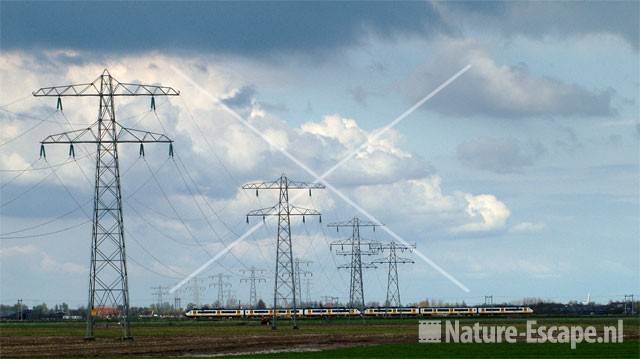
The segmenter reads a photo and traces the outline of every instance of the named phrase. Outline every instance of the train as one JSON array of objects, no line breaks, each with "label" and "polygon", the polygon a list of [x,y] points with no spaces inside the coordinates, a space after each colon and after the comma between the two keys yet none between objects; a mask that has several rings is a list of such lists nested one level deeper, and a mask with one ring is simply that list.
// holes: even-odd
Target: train
[{"label": "train", "polygon": [[[479,307],[374,307],[366,308],[362,311],[356,308],[342,307],[320,308],[299,308],[295,310],[296,317],[307,318],[323,318],[356,317],[362,316],[367,317],[428,317],[451,316],[462,316],[529,315],[534,313],[532,308],[524,306],[483,306]],[[186,317],[194,319],[223,319],[244,318],[248,319],[273,317],[274,309],[234,309],[212,308],[195,308],[184,312]],[[293,317],[294,309],[276,309],[276,316],[283,318]]]}]

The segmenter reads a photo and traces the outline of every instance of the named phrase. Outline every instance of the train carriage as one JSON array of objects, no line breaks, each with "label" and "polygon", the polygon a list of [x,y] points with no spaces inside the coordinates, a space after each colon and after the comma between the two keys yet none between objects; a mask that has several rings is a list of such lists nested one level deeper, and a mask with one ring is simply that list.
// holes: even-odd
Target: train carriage
[{"label": "train carriage", "polygon": [[[515,306],[493,306],[491,307],[378,307],[366,308],[362,314],[369,317],[410,317],[464,316],[479,315],[483,316],[532,314],[533,310],[529,307]],[[221,319],[226,318],[265,318],[274,316],[274,309],[223,309],[195,308],[186,312],[185,316],[196,319],[203,318]],[[296,308],[296,316],[304,318],[356,317],[361,315],[361,311],[357,308],[340,307],[336,308]],[[275,311],[278,318],[291,318],[293,314],[293,309],[280,308]]]}]

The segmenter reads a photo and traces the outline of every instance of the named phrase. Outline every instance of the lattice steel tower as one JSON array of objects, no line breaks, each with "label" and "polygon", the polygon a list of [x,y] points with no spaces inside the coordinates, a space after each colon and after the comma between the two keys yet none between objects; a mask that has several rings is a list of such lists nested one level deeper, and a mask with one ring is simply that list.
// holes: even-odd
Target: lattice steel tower
[{"label": "lattice steel tower", "polygon": [[185,287],[185,291],[190,292],[192,296],[192,304],[196,306],[199,309],[202,305],[201,301],[202,293],[206,288],[205,287],[200,285],[200,278],[196,277],[194,277],[189,281],[191,286]]},{"label": "lattice steel tower", "polygon": [[112,315],[115,311],[121,320],[124,339],[132,338],[130,329],[128,281],[127,274],[118,149],[118,143],[140,143],[140,155],[144,154],[143,143],[169,143],[171,156],[173,151],[171,139],[161,134],[127,128],[116,122],[114,98],[121,96],[151,96],[151,107],[155,111],[155,96],[178,96],[179,92],[170,87],[146,85],[118,82],[106,69],[97,79],[89,83],[42,88],[32,92],[35,97],[44,96],[57,97],[57,109],[62,110],[62,97],[93,96],[99,99],[98,120],[87,128],[51,135],[41,141],[40,157],[46,157],[44,144],[70,144],[69,154],[75,156],[74,144],[95,144],[97,149],[95,179],[93,221],[89,283],[89,294],[85,339],[93,339],[95,317],[101,315]]},{"label": "lattice steel tower", "polygon": [[312,189],[325,189],[324,185],[289,180],[284,174],[273,182],[250,183],[243,185],[242,189],[254,189],[257,197],[260,189],[279,190],[279,203],[271,207],[250,211],[247,215],[247,224],[250,216],[262,217],[264,221],[267,216],[278,216],[276,254],[276,262],[274,288],[274,313],[272,321],[272,328],[276,330],[276,314],[279,300],[283,307],[288,307],[291,298],[293,312],[292,317],[293,327],[297,329],[296,320],[296,311],[297,307],[296,296],[296,283],[294,271],[292,245],[291,240],[290,216],[302,216],[304,222],[306,216],[321,216],[319,211],[299,207],[289,204],[289,189],[308,189],[310,197]]},{"label": "lattice steel tower", "polygon": [[302,279],[305,278],[306,288],[306,297],[307,303],[310,299],[310,284],[309,277],[313,276],[312,272],[307,269],[312,262],[312,261],[303,260],[297,257],[294,261],[294,266],[296,278],[297,287],[297,297],[300,303],[302,300]]},{"label": "lattice steel tower", "polygon": [[397,307],[401,307],[400,291],[399,286],[397,266],[398,263],[414,263],[412,259],[397,257],[397,251],[405,252],[415,248],[415,245],[411,246],[402,245],[393,241],[386,244],[382,244],[379,248],[383,251],[388,251],[389,253],[387,257],[372,261],[372,264],[388,264],[388,279],[387,292],[385,306]]},{"label": "lattice steel tower", "polygon": [[266,282],[265,278],[261,276],[264,274],[264,270],[256,268],[253,266],[247,270],[241,270],[241,274],[246,275],[248,272],[248,275],[240,279],[240,282],[246,282],[250,284],[249,306],[254,309],[257,305],[257,283]]},{"label": "lattice steel tower", "polygon": [[152,291],[153,290],[152,294],[156,299],[156,309],[160,312],[162,311],[164,304],[164,296],[169,294],[168,293],[168,287],[165,287],[160,285],[156,287],[151,287]]},{"label": "lattice steel tower", "polygon": [[[335,227],[338,232],[340,227],[352,227],[352,236],[345,240],[334,241],[330,245],[330,249],[340,246],[340,250],[336,250],[336,254],[351,257],[351,263],[338,266],[339,269],[350,269],[349,306],[360,309],[362,316],[365,305],[363,285],[362,270],[369,268],[375,268],[375,265],[368,263],[362,263],[362,255],[374,255],[379,253],[379,243],[374,241],[362,240],[360,234],[360,227],[373,227],[374,232],[376,226],[381,226],[381,224],[366,221],[362,221],[357,216],[348,221],[328,224],[328,227]],[[351,247],[347,251],[343,247]],[[363,250],[361,246],[366,246],[367,248]]]},{"label": "lattice steel tower", "polygon": [[232,284],[225,280],[231,276],[221,273],[213,276],[209,276],[209,279],[213,281],[210,285],[210,287],[218,287],[218,292],[217,297],[218,307],[225,307],[224,297],[225,298],[224,292],[225,294],[225,288],[230,288]]}]

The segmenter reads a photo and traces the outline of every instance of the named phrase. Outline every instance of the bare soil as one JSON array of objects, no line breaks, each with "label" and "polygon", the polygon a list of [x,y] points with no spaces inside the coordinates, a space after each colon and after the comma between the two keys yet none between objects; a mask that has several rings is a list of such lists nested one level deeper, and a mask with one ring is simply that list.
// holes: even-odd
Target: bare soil
[{"label": "bare soil", "polygon": [[415,343],[417,335],[395,334],[300,334],[285,336],[264,335],[236,336],[142,336],[129,341],[111,338],[97,338],[92,341],[86,341],[81,338],[66,336],[0,336],[0,357],[83,357],[133,355],[158,356],[208,355],[276,351],[302,351],[377,344],[400,343]]}]

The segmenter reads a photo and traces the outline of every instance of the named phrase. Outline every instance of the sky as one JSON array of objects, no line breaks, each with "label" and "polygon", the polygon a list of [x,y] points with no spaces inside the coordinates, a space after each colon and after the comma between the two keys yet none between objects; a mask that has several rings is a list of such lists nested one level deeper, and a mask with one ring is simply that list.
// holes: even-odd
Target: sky
[{"label": "sky", "polygon": [[[119,146],[131,304],[153,304],[152,286],[173,286],[249,229],[244,215],[252,209],[269,207],[277,201],[276,193],[242,191],[242,183],[274,180],[283,173],[295,180],[312,182],[315,178],[277,149],[284,149],[314,171],[321,174],[354,150],[358,153],[327,177],[327,182],[470,289],[465,292],[414,253],[401,253],[416,263],[398,265],[403,304],[430,298],[475,304],[492,294],[496,303],[530,297],[562,301],[591,299],[596,301],[621,300],[624,294],[640,293],[640,176],[640,62],[639,53],[640,5],[636,2],[372,2],[197,2],[0,2],[0,302],[9,304],[22,297],[28,306],[43,302],[86,306],[95,160],[92,146],[79,145],[73,161],[66,146],[47,146],[47,162],[39,158],[39,142],[50,134],[86,127],[96,120],[98,103],[94,98],[63,98],[63,112],[56,111],[56,98],[34,98],[31,93],[40,87],[91,82],[106,68],[118,81],[171,86],[181,91],[179,97],[157,98],[155,115],[147,98],[116,98],[116,119],[125,126],[163,133],[175,140],[173,160],[164,144],[145,145],[146,157],[139,158],[137,144]],[[323,222],[292,220],[293,256],[312,262],[311,300],[328,295],[348,299],[349,273],[336,267],[350,260],[330,250],[330,243],[349,236],[325,225],[365,215],[329,188],[295,198],[297,205],[321,210]],[[229,274],[234,297],[246,302],[249,288],[240,281],[242,269],[261,267],[267,280],[258,287],[259,297],[270,298],[274,286],[276,222],[269,222],[199,274],[204,287],[203,302],[212,303],[217,294],[208,277],[220,273]],[[387,268],[365,270],[365,301],[385,301]],[[471,68],[379,137],[374,135],[467,65]],[[385,242],[394,239],[383,230],[362,229],[362,238]],[[225,109],[231,109],[271,142],[266,142]],[[192,292],[179,291],[183,304],[191,301]]]}]

